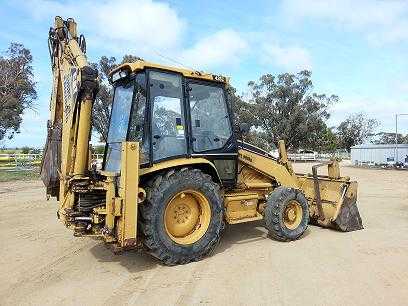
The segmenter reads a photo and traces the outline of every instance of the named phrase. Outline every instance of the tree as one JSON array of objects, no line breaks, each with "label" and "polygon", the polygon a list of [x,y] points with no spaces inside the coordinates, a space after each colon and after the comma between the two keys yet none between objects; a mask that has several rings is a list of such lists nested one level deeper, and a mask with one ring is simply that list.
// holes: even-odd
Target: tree
[{"label": "tree", "polygon": [[[373,141],[371,141],[375,144],[395,144],[395,133],[383,132],[381,132],[375,135],[375,136],[379,137]],[[397,136],[397,140],[399,144],[406,143],[408,143],[407,141],[408,139],[408,135],[404,137],[403,134],[398,133]]]},{"label": "tree", "polygon": [[92,125],[94,130],[100,135],[101,141],[106,142],[112,99],[112,90],[110,85],[108,79],[109,72],[117,66],[115,57],[110,57],[102,56],[97,64],[91,64],[94,68],[98,69],[99,73],[99,90],[96,96],[93,107],[92,112]]},{"label": "tree", "polygon": [[252,97],[248,104],[242,101],[240,118],[250,119],[248,123],[259,131],[268,145],[275,144],[281,139],[285,140],[287,147],[293,150],[300,148],[306,148],[321,151],[321,138],[329,135],[327,127],[325,122],[329,117],[328,107],[332,104],[338,102],[338,97],[334,95],[328,96],[324,94],[317,94],[312,92],[313,86],[311,78],[311,72],[306,70],[298,73],[296,75],[287,73],[281,74],[276,77],[270,74],[263,75],[258,82],[249,82]]},{"label": "tree", "polygon": [[[113,92],[111,87],[108,81],[108,76],[110,71],[119,65],[116,61],[116,57],[110,57],[102,56],[98,63],[91,64],[94,68],[98,69],[100,77],[99,91],[97,95],[93,106],[92,117],[92,125],[94,129],[101,137],[101,141],[106,142],[112,101],[113,97]],[[141,59],[137,57],[132,55],[125,55],[123,58],[121,63],[130,62],[134,62]]]},{"label": "tree", "polygon": [[32,107],[34,100],[38,97],[36,92],[32,66],[32,56],[30,50],[26,49],[22,44],[15,43],[11,43],[4,56],[0,56],[0,141],[5,138],[12,139],[15,133],[19,133],[19,129],[22,121],[22,115],[25,109]]},{"label": "tree", "polygon": [[29,154],[31,150],[31,148],[27,146],[25,146],[21,148],[21,153],[24,154]]},{"label": "tree", "polygon": [[351,115],[337,127],[337,136],[340,147],[347,149],[348,152],[350,152],[350,148],[355,145],[362,144],[364,141],[373,131],[379,124],[378,120],[368,118],[362,113],[359,113]]},{"label": "tree", "polygon": [[317,151],[322,152],[330,153],[334,153],[338,147],[338,141],[336,135],[333,131],[332,128],[327,128],[323,130],[322,130],[319,136],[316,140],[316,147],[318,148]]},{"label": "tree", "polygon": [[[235,88],[228,83],[226,90],[228,101],[233,113],[234,130],[238,131],[240,123],[247,123],[251,125],[254,125],[252,110],[253,105],[250,104],[244,101],[242,96],[237,94],[237,92]],[[266,140],[266,133],[262,131],[256,129],[252,129],[247,135],[241,135],[244,141],[256,146],[266,151],[270,151],[276,147],[274,143],[268,143]]]},{"label": "tree", "polygon": [[247,122],[248,124],[251,119],[251,116],[249,116],[249,112],[247,111],[248,105],[243,101],[242,96],[238,95],[235,88],[229,84],[226,87],[227,99],[231,109],[232,109],[235,129],[238,129],[240,123]]},{"label": "tree", "polygon": [[277,148],[276,144],[267,141],[267,136],[265,132],[256,130],[252,130],[247,134],[249,135],[244,135],[244,141],[248,143],[258,147],[268,152],[272,150]]}]

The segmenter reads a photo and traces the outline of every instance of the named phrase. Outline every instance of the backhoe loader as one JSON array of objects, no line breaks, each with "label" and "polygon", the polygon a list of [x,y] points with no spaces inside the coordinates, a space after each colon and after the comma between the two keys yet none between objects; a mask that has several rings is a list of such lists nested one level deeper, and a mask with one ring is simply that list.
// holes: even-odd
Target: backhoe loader
[{"label": "backhoe loader", "polygon": [[98,170],[90,165],[90,140],[93,104],[98,90],[98,72],[87,62],[85,37],[77,34],[77,26],[74,20],[56,17],[54,26],[49,30],[49,46],[53,76],[53,84],[50,105],[51,114],[41,173],[48,197],[55,197],[59,201],[58,218],[68,228],[72,229],[75,236],[89,236],[104,240],[115,251],[142,248],[166,265],[182,264],[199,260],[213,251],[219,241],[225,225],[262,220],[271,237],[280,241],[296,241],[305,231],[309,223],[342,231],[351,231],[363,228],[356,202],[357,196],[357,182],[341,176],[338,163],[334,160],[327,163],[328,175],[319,175],[317,170],[320,165],[313,166],[312,174],[299,175],[295,173],[287,156],[284,141],[279,142],[279,159],[264,151],[239,139],[249,128],[243,123],[238,130],[233,128],[233,114],[226,95],[227,77],[191,70],[164,66],[141,60],[120,65],[109,74],[114,91],[109,127],[102,169]]}]

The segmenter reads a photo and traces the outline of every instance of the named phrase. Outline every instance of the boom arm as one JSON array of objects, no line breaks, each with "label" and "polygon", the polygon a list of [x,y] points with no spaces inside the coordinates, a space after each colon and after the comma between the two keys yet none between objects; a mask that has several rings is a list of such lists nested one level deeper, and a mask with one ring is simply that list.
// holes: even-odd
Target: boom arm
[{"label": "boom arm", "polygon": [[49,30],[49,46],[53,75],[53,84],[50,105],[51,118],[48,123],[48,135],[41,170],[42,179],[47,189],[47,196],[56,196],[59,201],[58,215],[60,220],[78,236],[89,235],[103,237],[106,242],[113,243],[118,248],[128,248],[135,247],[137,243],[137,201],[143,201],[145,192],[138,187],[139,175],[139,144],[135,142],[122,142],[120,174],[113,172],[89,172],[89,145],[91,125],[91,115],[92,107],[98,88],[98,78],[97,71],[89,66],[86,57],[86,46],[84,37],[77,35],[76,24],[73,19],[64,20],[60,17],[56,17],[54,27]]},{"label": "boom arm", "polygon": [[51,118],[48,123],[48,133],[41,173],[43,181],[47,188],[47,195],[57,197],[61,202],[61,208],[70,208],[73,204],[73,198],[68,191],[73,180],[77,181],[86,178],[88,166],[88,157],[91,122],[91,114],[93,102],[98,89],[98,79],[97,71],[89,66],[86,56],[86,45],[84,37],[77,35],[77,26],[73,19],[64,20],[60,17],[56,17],[54,27],[49,30],[49,46],[53,75],[53,84],[50,104]]}]

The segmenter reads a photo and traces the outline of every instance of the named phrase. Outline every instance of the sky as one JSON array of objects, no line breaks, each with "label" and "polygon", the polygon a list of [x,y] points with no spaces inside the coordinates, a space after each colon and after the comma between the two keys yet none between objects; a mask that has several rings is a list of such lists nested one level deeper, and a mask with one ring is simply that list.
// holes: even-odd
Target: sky
[{"label": "sky", "polygon": [[[338,94],[340,102],[331,107],[331,117],[328,122],[328,126],[335,126],[352,113],[363,112],[369,117],[381,121],[377,131],[395,132],[395,113],[408,113],[408,1],[329,0],[223,1],[179,1],[125,0],[86,0],[78,1],[36,0],[12,1],[0,0],[0,52],[4,52],[12,41],[22,43],[31,50],[34,59],[33,64],[38,96],[34,110],[29,110],[24,113],[21,133],[3,143],[7,147],[25,146],[42,147],[46,136],[46,123],[49,116],[49,101],[52,84],[47,42],[49,28],[53,23],[54,16],[73,17],[78,23],[79,32],[84,34],[87,40],[88,61],[95,62],[103,55],[114,56],[119,59],[125,54],[132,54],[151,61],[169,65],[183,66],[229,76],[232,84],[242,95],[248,91],[247,83],[267,73],[276,74],[287,72],[295,73],[304,69],[311,70],[315,93]],[[408,116],[399,118],[399,132],[408,133]]]}]

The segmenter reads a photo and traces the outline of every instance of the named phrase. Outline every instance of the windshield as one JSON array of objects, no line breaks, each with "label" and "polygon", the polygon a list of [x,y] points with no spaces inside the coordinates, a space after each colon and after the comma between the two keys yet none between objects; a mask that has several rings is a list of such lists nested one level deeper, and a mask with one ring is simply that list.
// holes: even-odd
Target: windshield
[{"label": "windshield", "polygon": [[116,87],[114,97],[110,122],[110,126],[108,134],[108,143],[121,142],[125,140],[127,132],[130,113],[130,108],[132,103],[133,89],[133,81],[126,84]]},{"label": "windshield", "polygon": [[109,129],[107,143],[107,147],[105,169],[107,171],[111,171],[115,172],[120,170],[121,143],[126,140],[131,107],[134,86],[132,81],[119,85],[115,88]]}]

